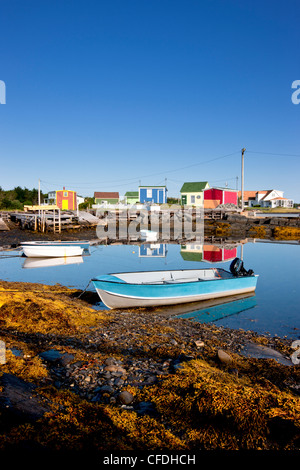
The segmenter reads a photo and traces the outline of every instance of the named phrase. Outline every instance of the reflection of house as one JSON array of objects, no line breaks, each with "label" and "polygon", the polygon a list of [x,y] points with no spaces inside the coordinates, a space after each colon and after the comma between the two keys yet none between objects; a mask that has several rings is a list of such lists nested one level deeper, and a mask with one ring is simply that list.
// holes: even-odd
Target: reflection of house
[{"label": "reflection of house", "polygon": [[237,190],[233,190],[228,188],[209,188],[204,190],[204,208],[211,209],[215,208],[221,204],[232,204],[237,205],[237,194],[238,194]]},{"label": "reflection of house", "polygon": [[185,261],[202,261],[203,253],[203,245],[201,244],[196,243],[194,244],[181,245],[181,249],[180,253],[182,257]]},{"label": "reflection of house", "polygon": [[108,203],[111,204],[117,204],[119,201],[119,193],[117,192],[94,192],[95,205],[96,204]]},{"label": "reflection of house", "polygon": [[130,204],[135,204],[139,202],[139,192],[137,191],[129,191],[125,193],[125,203]]},{"label": "reflection of house", "polygon": [[139,186],[139,199],[140,203],[148,202],[162,204],[167,202],[167,190],[166,186]]},{"label": "reflection of house", "polygon": [[[276,207],[285,207],[289,208],[293,207],[294,201],[283,197],[283,191],[272,189],[274,190],[254,191],[244,191],[243,195],[245,206],[253,207],[256,206],[273,208]],[[238,196],[241,197],[241,193],[239,190]]]},{"label": "reflection of house", "polygon": [[217,262],[221,262],[228,261],[234,259],[237,255],[237,249],[236,247],[232,248],[229,248],[219,247],[215,245],[204,245],[203,248],[203,261],[212,262],[212,263]]},{"label": "reflection of house", "polygon": [[184,183],[180,191],[181,195],[181,204],[184,205],[190,205],[199,206],[203,207],[204,197],[203,192],[206,188],[210,188],[208,182],[187,182],[185,183]]},{"label": "reflection of house", "polygon": [[56,204],[60,209],[65,210],[76,210],[77,208],[77,195],[75,191],[67,190],[66,191],[65,186],[62,190],[58,190],[49,192],[48,195],[47,199],[43,200],[45,204]]},{"label": "reflection of house", "polygon": [[139,257],[165,257],[166,255],[166,244],[141,244],[139,248]]},{"label": "reflection of house", "polygon": [[237,255],[237,247],[232,248],[218,247],[220,246],[206,244],[202,245],[196,243],[194,244],[181,245],[181,250],[180,254],[185,261],[204,261],[213,263],[222,262],[228,261],[234,259]]}]

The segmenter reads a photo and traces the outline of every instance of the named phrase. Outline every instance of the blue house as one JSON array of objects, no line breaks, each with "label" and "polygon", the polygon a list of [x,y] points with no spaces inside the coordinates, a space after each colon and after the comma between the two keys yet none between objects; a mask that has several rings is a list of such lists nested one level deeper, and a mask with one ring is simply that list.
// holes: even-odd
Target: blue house
[{"label": "blue house", "polygon": [[162,204],[167,202],[167,190],[166,186],[139,186],[139,199],[140,203],[149,202],[155,203]]}]

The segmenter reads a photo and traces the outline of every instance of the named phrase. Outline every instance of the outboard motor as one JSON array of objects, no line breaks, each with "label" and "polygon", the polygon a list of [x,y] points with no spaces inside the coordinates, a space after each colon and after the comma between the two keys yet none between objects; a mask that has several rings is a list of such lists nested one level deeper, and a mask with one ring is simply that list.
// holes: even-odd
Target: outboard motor
[{"label": "outboard motor", "polygon": [[230,266],[230,270],[233,275],[238,277],[245,276],[250,276],[254,275],[254,273],[251,269],[247,271],[244,267],[243,261],[239,258],[235,258],[232,262]]}]

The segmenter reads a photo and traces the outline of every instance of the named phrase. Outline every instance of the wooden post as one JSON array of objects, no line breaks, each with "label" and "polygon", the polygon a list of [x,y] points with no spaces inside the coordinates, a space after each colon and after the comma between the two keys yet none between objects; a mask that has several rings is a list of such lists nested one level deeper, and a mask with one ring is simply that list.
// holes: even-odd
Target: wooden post
[{"label": "wooden post", "polygon": [[61,211],[59,207],[58,211],[59,223],[59,233],[61,233]]}]

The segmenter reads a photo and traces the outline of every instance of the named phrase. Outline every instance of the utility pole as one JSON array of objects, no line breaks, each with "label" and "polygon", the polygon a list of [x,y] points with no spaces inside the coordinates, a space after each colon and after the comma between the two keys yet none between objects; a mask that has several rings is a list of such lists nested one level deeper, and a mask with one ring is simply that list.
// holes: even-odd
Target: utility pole
[{"label": "utility pole", "polygon": [[40,180],[39,178],[38,187],[38,204],[39,208],[38,211],[40,217],[40,207],[41,203],[40,192]]},{"label": "utility pole", "polygon": [[244,147],[241,152],[242,152],[241,172],[241,209],[243,212],[244,208],[244,153],[246,149]]}]

